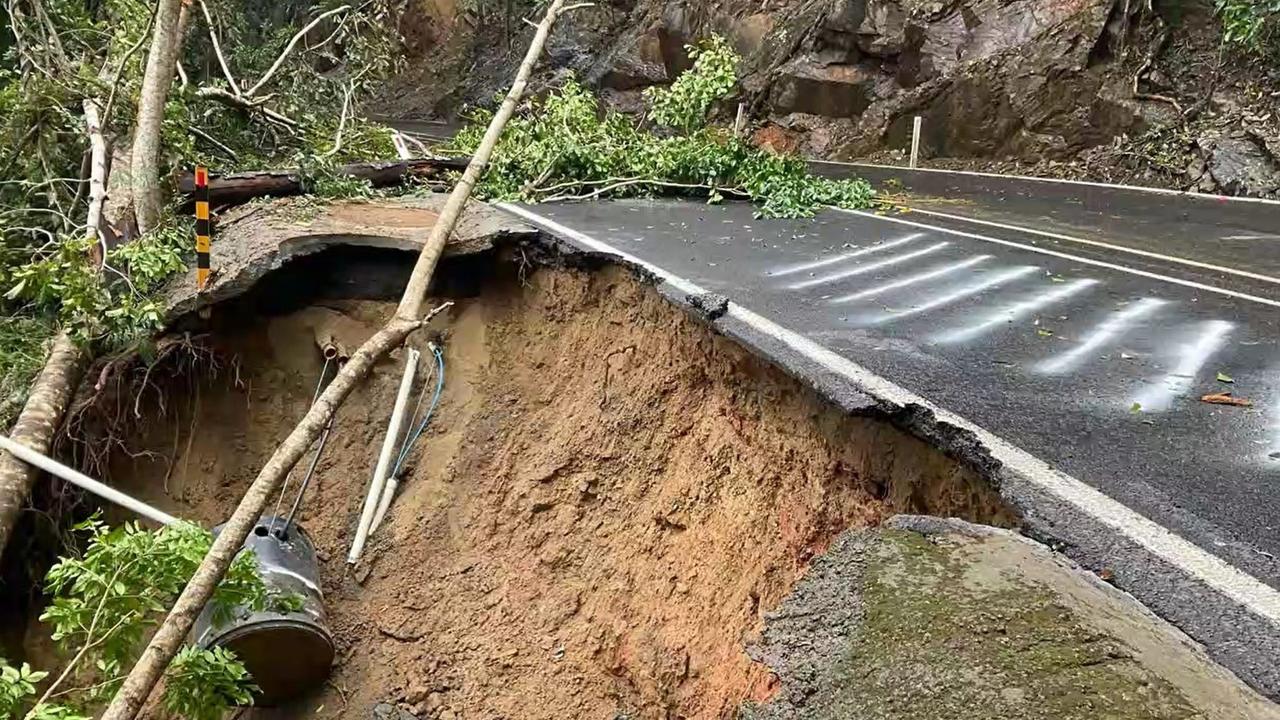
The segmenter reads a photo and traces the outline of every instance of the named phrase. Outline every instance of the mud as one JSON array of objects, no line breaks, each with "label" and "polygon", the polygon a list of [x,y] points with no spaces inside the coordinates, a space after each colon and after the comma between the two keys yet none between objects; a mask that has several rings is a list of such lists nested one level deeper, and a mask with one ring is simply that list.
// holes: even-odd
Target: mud
[{"label": "mud", "polygon": [[[344,561],[404,361],[398,354],[384,362],[345,404],[304,506],[302,522],[316,542],[339,658],[329,685],[289,708],[253,710],[249,718],[369,717],[378,704],[422,718],[735,717],[743,702],[763,702],[777,690],[774,672],[745,652],[811,562],[845,529],[876,526],[895,513],[932,513],[1003,525],[1015,521],[994,492],[972,471],[880,419],[847,416],[777,370],[663,300],[654,289],[618,267],[589,272],[504,263],[453,298],[457,304],[442,321],[447,381],[440,409],[412,459],[391,514],[354,572]],[[273,448],[304,412],[322,365],[315,338],[331,332],[354,344],[393,309],[387,301],[326,297],[319,292],[267,315],[222,310],[222,330],[207,341],[223,368],[170,395],[163,417],[149,399],[141,407],[153,417],[111,461],[112,481],[154,503],[208,525],[223,520]],[[263,282],[262,295],[323,290],[278,272]],[[426,334],[411,341],[425,350]]]}]

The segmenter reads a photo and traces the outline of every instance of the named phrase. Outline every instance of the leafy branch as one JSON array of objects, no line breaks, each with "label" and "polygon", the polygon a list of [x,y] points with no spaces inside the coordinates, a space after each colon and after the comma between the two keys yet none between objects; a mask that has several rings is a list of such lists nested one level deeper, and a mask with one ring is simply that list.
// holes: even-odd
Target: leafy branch
[{"label": "leafy branch", "polygon": [[[142,641],[188,581],[211,544],[213,535],[193,525],[181,524],[151,532],[131,523],[112,529],[94,517],[74,528],[87,536],[88,544],[82,555],[61,559],[46,575],[46,590],[53,598],[39,619],[52,627],[52,640],[72,657],[23,717],[27,720],[88,718],[78,711],[112,696],[123,681],[123,672],[136,658]],[[188,647],[172,667],[164,701],[168,710],[191,720],[216,720],[231,706],[250,704],[255,687],[247,671],[230,650]],[[270,600],[251,551],[241,553],[216,591],[212,603],[214,625],[229,623],[238,607],[253,611],[265,609]],[[0,661],[0,718],[13,716],[35,696],[37,685],[49,676],[24,665],[16,667]],[[69,696],[75,699],[74,706],[52,700]],[[68,688],[77,677],[88,684]]]},{"label": "leafy branch", "polygon": [[[812,176],[802,158],[771,154],[707,123],[709,110],[732,91],[738,57],[722,38],[715,37],[690,50],[697,61],[668,88],[646,92],[650,118],[676,131],[664,134],[645,128],[619,112],[602,111],[594,95],[572,78],[542,99],[528,103],[510,123],[477,190],[485,198],[534,202],[644,196],[661,193],[704,197],[715,203],[732,194],[756,203],[759,215],[767,217],[807,217],[826,205],[863,209],[871,204],[875,193],[863,180],[833,180]],[[452,150],[469,154],[479,144],[489,113],[477,112],[454,140]]]}]

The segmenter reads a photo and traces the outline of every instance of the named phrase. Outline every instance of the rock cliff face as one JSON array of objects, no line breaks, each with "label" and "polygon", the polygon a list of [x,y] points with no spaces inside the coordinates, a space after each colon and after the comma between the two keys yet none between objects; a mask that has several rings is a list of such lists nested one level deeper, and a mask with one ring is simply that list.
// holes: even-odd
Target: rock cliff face
[{"label": "rock cliff face", "polygon": [[[956,164],[996,161],[1042,172],[1265,196],[1280,194],[1280,71],[1220,50],[1219,30],[1209,0],[1157,0],[1152,8],[1126,0],[618,0],[579,12],[557,31],[542,78],[547,83],[571,70],[586,78],[616,107],[639,109],[642,88],[670,81],[690,64],[684,45],[714,32],[729,36],[744,57],[740,100],[749,103],[759,144],[820,157],[881,159],[906,147],[914,115],[924,117],[924,157]],[[420,38],[415,65],[432,68],[428,78],[408,79],[429,86],[428,102],[408,109],[446,114],[465,102],[486,102],[509,74],[523,48],[527,27],[495,10],[486,16],[458,11],[449,0],[424,0],[402,21],[407,36]]]}]

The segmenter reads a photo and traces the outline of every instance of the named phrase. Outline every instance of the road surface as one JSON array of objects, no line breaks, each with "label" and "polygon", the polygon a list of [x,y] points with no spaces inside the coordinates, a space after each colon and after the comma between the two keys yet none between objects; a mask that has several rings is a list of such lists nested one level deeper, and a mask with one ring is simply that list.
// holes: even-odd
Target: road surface
[{"label": "road surface", "polygon": [[[712,293],[729,298],[729,313],[716,324],[822,387],[833,376],[882,407],[927,408],[943,426],[961,428],[977,440],[1009,497],[1028,519],[1029,532],[1060,547],[1086,566],[1114,571],[1117,583],[1210,648],[1215,656],[1269,696],[1280,697],[1280,592],[1280,356],[1280,277],[1270,274],[1278,253],[1258,261],[1192,242],[1203,227],[1236,234],[1280,233],[1280,205],[1248,204],[1248,223],[1224,230],[1210,210],[1186,220],[1132,220],[1133,236],[1103,231],[1105,211],[1082,209],[1071,223],[1036,222],[1034,213],[983,216],[980,201],[966,207],[988,225],[909,212],[887,215],[830,210],[811,220],[756,220],[751,206],[658,200],[506,207],[546,230],[587,250],[612,253],[659,274],[676,298]],[[1202,396],[1228,393],[1249,406],[1210,404]],[[1142,235],[1142,222],[1170,231],[1164,240]],[[917,431],[930,432],[931,420],[916,418]],[[1065,229],[1081,234],[1065,239],[1048,236]],[[1177,200],[1156,194],[1143,201]]]}]

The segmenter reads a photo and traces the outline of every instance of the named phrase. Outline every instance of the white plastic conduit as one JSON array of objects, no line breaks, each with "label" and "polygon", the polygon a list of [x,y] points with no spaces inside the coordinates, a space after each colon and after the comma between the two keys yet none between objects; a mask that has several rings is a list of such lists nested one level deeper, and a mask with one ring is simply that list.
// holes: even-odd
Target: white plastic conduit
[{"label": "white plastic conduit", "polygon": [[9,452],[19,459],[75,485],[104,499],[127,509],[143,517],[165,525],[170,525],[180,522],[179,519],[83,474],[76,470],[42,454],[5,436],[0,435],[0,447]]},{"label": "white plastic conduit", "polygon": [[364,504],[356,535],[347,558],[348,564],[354,565],[359,561],[365,545],[386,484],[386,478],[397,442],[419,359],[419,353],[412,348],[408,348],[405,368],[382,448]]}]

